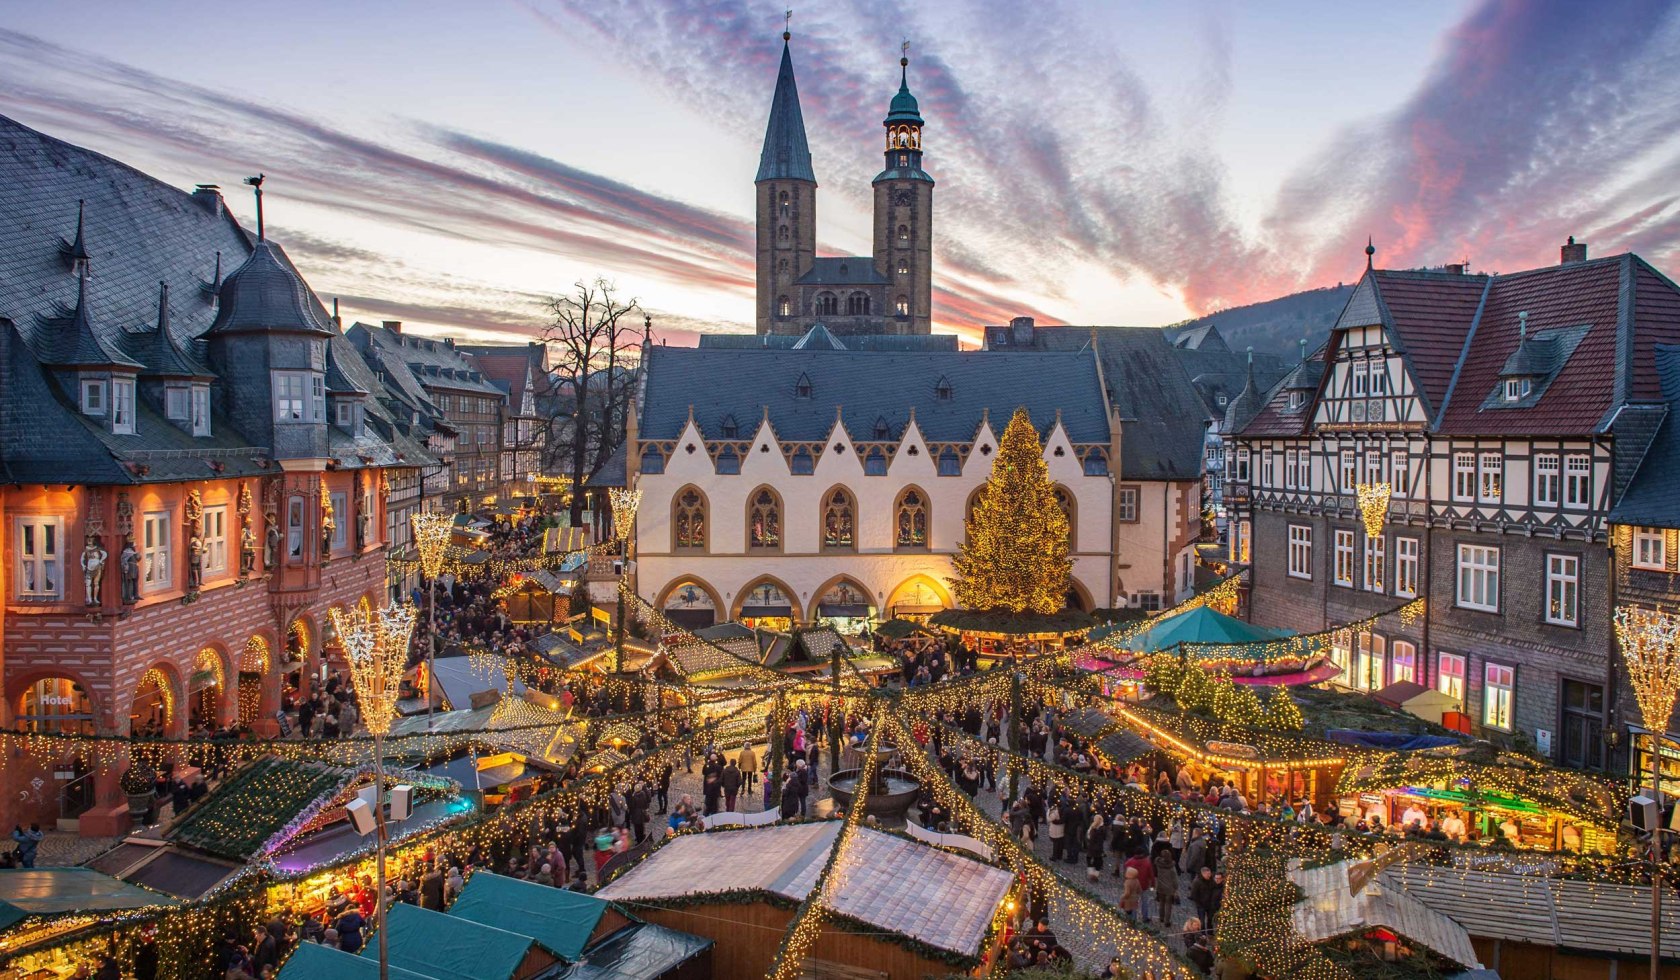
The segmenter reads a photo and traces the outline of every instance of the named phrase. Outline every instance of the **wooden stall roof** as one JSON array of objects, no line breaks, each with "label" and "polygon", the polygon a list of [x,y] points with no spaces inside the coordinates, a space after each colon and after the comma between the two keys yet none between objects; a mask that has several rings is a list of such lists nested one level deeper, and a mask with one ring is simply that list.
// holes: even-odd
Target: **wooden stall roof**
[{"label": "wooden stall roof", "polygon": [[[1543,945],[1590,953],[1649,957],[1650,890],[1644,887],[1462,869],[1397,865],[1382,872],[1381,879],[1458,922],[1473,936]],[[1662,932],[1664,949],[1680,948],[1680,910],[1672,900],[1663,902]]]},{"label": "wooden stall roof", "polygon": [[[1014,883],[1011,874],[968,857],[867,828],[859,828],[846,854],[843,884],[833,904],[841,915],[965,956],[978,956],[993,916]],[[760,891],[797,901],[805,898],[817,879],[841,828],[838,820],[813,823],[711,832],[675,837],[634,868],[596,893],[601,898],[622,903],[678,898],[697,893]]]},{"label": "wooden stall roof", "polygon": [[1319,942],[1380,927],[1400,935],[1463,968],[1479,968],[1481,964],[1466,930],[1458,922],[1426,905],[1403,888],[1372,880],[1357,895],[1351,892],[1348,873],[1358,861],[1345,861],[1314,868],[1291,870],[1290,877],[1304,895],[1293,911],[1294,931],[1309,942]]}]

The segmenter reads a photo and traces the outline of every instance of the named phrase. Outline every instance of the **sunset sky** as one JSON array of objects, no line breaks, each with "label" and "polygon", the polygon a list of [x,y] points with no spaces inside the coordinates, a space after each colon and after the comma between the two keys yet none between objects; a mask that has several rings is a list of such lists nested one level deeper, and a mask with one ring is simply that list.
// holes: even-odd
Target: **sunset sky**
[{"label": "sunset sky", "polygon": [[[881,118],[897,83],[900,40],[911,39],[910,82],[928,122],[926,167],[935,178],[935,329],[965,331],[1023,313],[1070,323],[1155,324],[1359,276],[1367,234],[1389,268],[1468,260],[1475,270],[1508,271],[1556,261],[1558,243],[1573,233],[1600,255],[1632,249],[1673,275],[1680,257],[1680,8],[1667,2],[1146,3],[831,1],[794,10],[792,51],[818,179],[819,250],[829,254],[869,252],[869,181],[880,168]],[[752,184],[780,51],[784,4],[721,0],[209,3],[0,0],[0,114],[122,160],[180,187],[218,182],[242,220],[255,227],[243,176],[266,172],[268,226],[324,298],[340,297],[348,318],[404,320],[414,329],[466,338],[521,339],[541,325],[540,301],[582,277],[606,276],[639,300],[674,344],[701,330],[750,330]]]}]

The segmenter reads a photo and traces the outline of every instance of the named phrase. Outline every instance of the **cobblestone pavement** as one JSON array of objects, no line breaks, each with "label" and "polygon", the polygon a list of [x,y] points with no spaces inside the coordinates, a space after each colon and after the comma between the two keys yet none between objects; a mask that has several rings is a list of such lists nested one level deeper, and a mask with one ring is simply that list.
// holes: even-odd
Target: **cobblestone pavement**
[{"label": "cobblestone pavement", "polygon": [[78,865],[96,856],[121,841],[122,837],[82,837],[73,832],[47,831],[37,850],[36,867]]}]

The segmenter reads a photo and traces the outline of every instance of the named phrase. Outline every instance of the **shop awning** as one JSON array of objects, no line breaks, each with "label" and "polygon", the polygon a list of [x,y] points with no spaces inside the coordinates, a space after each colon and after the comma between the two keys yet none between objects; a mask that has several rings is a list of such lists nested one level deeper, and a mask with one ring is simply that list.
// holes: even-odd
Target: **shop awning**
[{"label": "shop awning", "polygon": [[1294,632],[1258,626],[1218,612],[1206,606],[1199,607],[1169,618],[1120,642],[1119,647],[1139,653],[1151,653],[1170,650],[1184,643],[1237,644],[1266,643],[1294,636]]},{"label": "shop awning", "polygon": [[778,605],[751,605],[743,606],[740,614],[742,618],[790,617],[792,613],[791,606],[784,604]]},{"label": "shop awning", "polygon": [[685,629],[693,630],[710,626],[716,621],[715,613],[709,609],[701,610],[666,608],[663,613],[666,618],[676,625]]},{"label": "shop awning", "polygon": [[870,606],[863,604],[833,604],[821,603],[818,607],[819,616],[827,618],[858,619],[869,617],[871,610]]},{"label": "shop awning", "polygon": [[[394,903],[387,913],[389,961],[394,970],[398,967],[438,980],[512,980],[535,942],[529,937],[472,922],[465,919],[402,903]],[[378,965],[378,944],[370,943],[361,953],[362,958]]]},{"label": "shop awning", "polygon": [[65,913],[133,909],[156,905],[175,905],[175,900],[159,893],[86,868],[17,869],[0,872],[0,929],[5,929],[30,916],[51,916]]},{"label": "shop awning", "polygon": [[[370,960],[330,947],[311,942],[304,942],[299,944],[278,974],[278,980],[378,980],[380,972],[377,960]],[[400,968],[393,964],[389,969],[390,980],[434,980],[431,977]]]},{"label": "shop awning", "polygon": [[530,937],[550,952],[570,962],[579,960],[598,922],[610,904],[591,895],[560,889],[486,872],[473,875],[449,911],[450,916]]}]

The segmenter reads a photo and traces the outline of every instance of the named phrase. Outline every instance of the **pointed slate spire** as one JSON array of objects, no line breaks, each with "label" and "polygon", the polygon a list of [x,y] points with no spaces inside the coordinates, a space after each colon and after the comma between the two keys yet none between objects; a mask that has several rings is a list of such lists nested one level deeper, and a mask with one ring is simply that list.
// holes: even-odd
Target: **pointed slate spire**
[{"label": "pointed slate spire", "polygon": [[79,200],[76,230],[74,239],[66,253],[66,257],[70,263],[73,273],[78,276],[84,276],[89,273],[91,256],[86,246],[84,221],[85,213],[85,200]]},{"label": "pointed slate spire", "polygon": [[160,288],[156,329],[149,335],[141,335],[150,342],[136,352],[146,365],[146,374],[152,376],[172,377],[213,378],[214,374],[195,357],[176,343],[170,331],[169,290],[167,283],[160,281]]},{"label": "pointed slate spire", "polygon": [[795,80],[787,36],[784,32],[784,45],[758,171],[755,183],[778,178],[816,182]]},{"label": "pointed slate spire", "polygon": [[75,310],[67,322],[60,320],[57,328],[46,332],[44,347],[40,359],[46,364],[63,367],[116,367],[139,369],[142,365],[111,345],[106,343],[93,322],[91,306],[88,295],[88,277],[84,274],[78,278],[78,292]]}]

